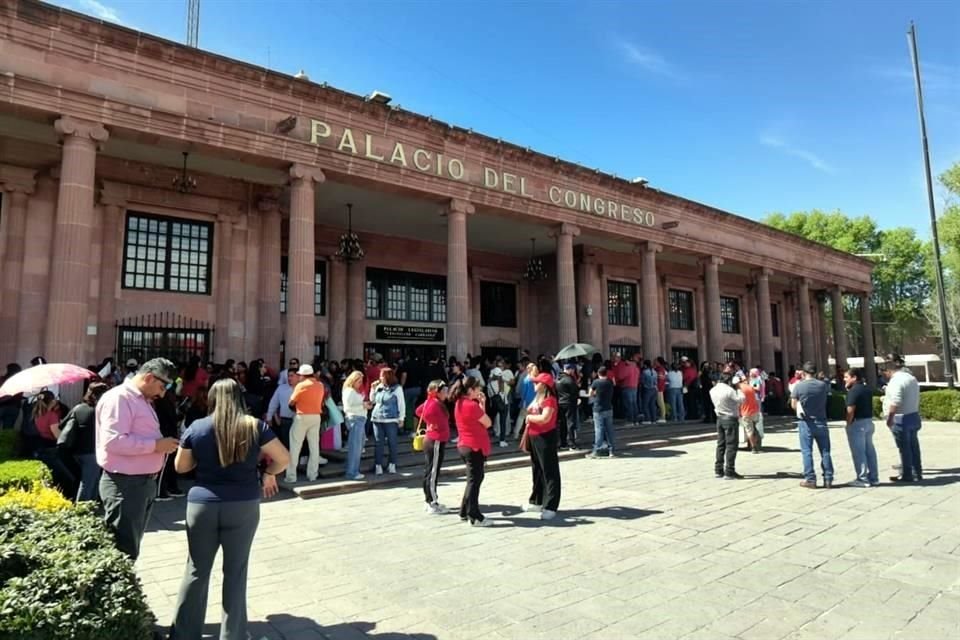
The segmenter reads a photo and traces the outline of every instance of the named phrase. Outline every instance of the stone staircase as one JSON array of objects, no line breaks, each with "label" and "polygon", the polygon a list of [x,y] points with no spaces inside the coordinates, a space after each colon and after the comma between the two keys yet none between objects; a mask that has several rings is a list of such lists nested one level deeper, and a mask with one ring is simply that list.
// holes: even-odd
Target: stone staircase
[{"label": "stone staircase", "polygon": [[[420,483],[424,462],[423,453],[412,451],[412,439],[409,434],[400,437],[397,473],[374,476],[371,470],[373,466],[373,438],[367,440],[360,468],[366,477],[358,482],[344,479],[344,453],[337,451],[324,451],[322,455],[330,462],[321,467],[317,481],[301,480],[294,484],[281,483],[282,488],[304,499],[410,484]],[[716,425],[699,422],[673,423],[635,426],[619,421],[614,425],[618,454],[636,450],[662,448],[716,439]],[[529,455],[519,450],[517,441],[510,441],[509,447],[500,448],[495,441],[486,467],[486,473],[529,465]],[[581,450],[559,452],[560,461],[583,458],[589,451],[593,441],[593,423],[582,424],[579,436]],[[450,478],[463,476],[465,471],[454,446],[448,444],[446,459],[440,476]],[[765,416],[765,431],[793,428],[793,419],[785,416]]]}]

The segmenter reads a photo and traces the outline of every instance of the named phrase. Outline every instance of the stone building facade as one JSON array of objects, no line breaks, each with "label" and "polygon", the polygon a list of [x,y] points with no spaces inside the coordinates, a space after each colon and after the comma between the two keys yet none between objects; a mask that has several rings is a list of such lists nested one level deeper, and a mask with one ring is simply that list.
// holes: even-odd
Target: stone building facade
[{"label": "stone building facade", "polygon": [[[774,371],[808,358],[825,364],[829,355],[847,355],[841,313],[826,327],[823,310],[846,295],[867,296],[871,263],[696,202],[302,78],[295,78],[28,0],[0,0],[0,263],[3,275],[0,308],[0,360],[24,362],[33,356],[87,364],[112,354],[197,353],[216,360],[321,355],[338,358],[372,352],[439,354],[549,352],[575,340],[626,352],[716,360],[734,356]],[[361,259],[345,260],[336,254],[349,223],[365,253]],[[533,252],[544,261],[546,278],[533,283],[522,276]],[[827,337],[833,334],[838,354],[827,354]],[[869,305],[863,305],[865,326],[870,326]],[[863,350],[873,352],[869,330]]]}]

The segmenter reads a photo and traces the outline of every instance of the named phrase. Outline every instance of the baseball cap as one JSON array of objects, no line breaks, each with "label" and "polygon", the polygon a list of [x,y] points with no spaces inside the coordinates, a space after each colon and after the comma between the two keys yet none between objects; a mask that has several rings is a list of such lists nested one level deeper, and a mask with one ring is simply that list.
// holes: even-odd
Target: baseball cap
[{"label": "baseball cap", "polygon": [[548,373],[542,373],[533,378],[533,383],[541,383],[546,385],[550,387],[554,387],[554,379],[552,375]]},{"label": "baseball cap", "polygon": [[303,364],[305,365],[301,365],[297,373],[298,375],[303,376],[314,376],[314,370],[312,366],[308,364]]},{"label": "baseball cap", "polygon": [[680,359],[681,362],[689,362],[689,358],[686,356],[682,356]]},{"label": "baseball cap", "polygon": [[135,358],[131,358],[127,360],[126,365],[128,367],[136,367],[138,366],[138,362]]},{"label": "baseball cap", "polygon": [[803,363],[802,368],[803,372],[808,374],[815,375],[817,372],[817,366],[811,361],[807,361]]}]

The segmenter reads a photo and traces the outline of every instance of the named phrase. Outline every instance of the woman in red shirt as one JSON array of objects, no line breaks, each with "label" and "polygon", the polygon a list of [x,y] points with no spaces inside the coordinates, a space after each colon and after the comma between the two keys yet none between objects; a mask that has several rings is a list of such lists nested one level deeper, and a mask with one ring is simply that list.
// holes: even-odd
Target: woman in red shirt
[{"label": "woman in red shirt", "polygon": [[466,484],[460,508],[460,517],[462,521],[469,521],[472,526],[489,526],[490,522],[485,519],[479,508],[479,492],[484,476],[484,464],[491,451],[490,438],[487,431],[493,423],[485,412],[485,397],[476,378],[468,377],[454,390],[453,397],[455,404],[455,420],[459,438],[457,444],[458,452],[466,467]]},{"label": "woman in red shirt", "polygon": [[529,502],[523,509],[528,512],[539,512],[542,520],[550,520],[556,517],[561,495],[561,481],[558,454],[558,434],[556,429],[558,408],[553,376],[543,372],[534,378],[536,397],[528,407],[526,420],[528,443],[533,473],[533,487]]},{"label": "woman in red shirt", "polygon": [[446,507],[438,503],[437,488],[440,469],[443,463],[446,445],[450,437],[449,414],[445,404],[448,394],[446,383],[441,380],[435,380],[428,385],[426,401],[415,409],[415,413],[426,426],[426,431],[424,443],[425,465],[423,484],[426,505],[425,512],[434,515],[446,513]]}]

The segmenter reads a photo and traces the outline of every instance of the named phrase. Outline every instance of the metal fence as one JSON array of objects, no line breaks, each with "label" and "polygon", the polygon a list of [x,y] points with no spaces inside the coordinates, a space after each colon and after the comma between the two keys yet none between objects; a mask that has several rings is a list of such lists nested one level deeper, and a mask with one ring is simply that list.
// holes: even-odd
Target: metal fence
[{"label": "metal fence", "polygon": [[186,363],[194,356],[199,356],[203,362],[213,361],[214,326],[210,323],[200,321],[170,312],[161,312],[122,319],[116,323],[116,346],[117,362],[121,364],[134,357],[140,363],[152,358],[159,357],[167,358],[176,363]]}]

